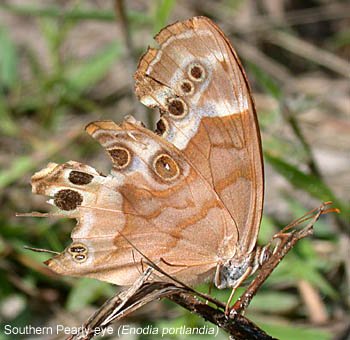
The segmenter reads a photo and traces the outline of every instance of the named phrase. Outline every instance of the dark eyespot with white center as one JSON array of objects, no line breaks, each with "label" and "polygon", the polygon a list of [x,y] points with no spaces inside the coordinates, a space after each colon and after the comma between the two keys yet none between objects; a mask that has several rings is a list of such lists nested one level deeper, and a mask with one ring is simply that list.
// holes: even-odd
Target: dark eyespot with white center
[{"label": "dark eyespot with white center", "polygon": [[153,166],[156,173],[156,174],[164,180],[169,181],[173,180],[179,176],[180,170],[177,164],[169,155],[165,154],[160,154],[154,159]]},{"label": "dark eyespot with white center", "polygon": [[170,114],[173,118],[178,119],[185,117],[188,112],[187,104],[180,98],[170,98],[168,102],[168,110]]},{"label": "dark eyespot with white center", "polygon": [[200,64],[196,62],[189,65],[188,70],[188,72],[187,72],[190,79],[196,82],[201,82],[205,79],[206,75],[206,72],[204,67]]},{"label": "dark eyespot with white center", "polygon": [[73,190],[69,189],[65,189],[58,191],[54,196],[54,204],[60,209],[68,211],[76,209],[82,203],[83,199],[81,194]]},{"label": "dark eyespot with white center", "polygon": [[159,118],[161,119],[157,122],[155,132],[156,134],[161,136],[164,137],[169,134],[169,127],[168,122],[163,118]]},{"label": "dark eyespot with white center", "polygon": [[131,156],[129,150],[123,147],[118,147],[108,150],[108,152],[110,155],[115,166],[119,169],[123,169],[127,167],[130,163],[131,159]]},{"label": "dark eyespot with white center", "polygon": [[81,263],[85,262],[87,259],[87,255],[85,254],[78,254],[73,256],[73,260],[76,262]]},{"label": "dark eyespot with white center", "polygon": [[86,185],[90,183],[92,181],[93,177],[92,175],[79,171],[76,171],[74,170],[69,173],[69,177],[68,178],[71,183],[77,185]]},{"label": "dark eyespot with white center", "polygon": [[68,252],[73,255],[77,254],[86,253],[87,253],[88,249],[87,248],[84,244],[80,243],[72,243],[68,249]]},{"label": "dark eyespot with white center", "polygon": [[185,96],[192,95],[194,92],[194,88],[195,88],[192,82],[188,80],[183,80],[180,85],[180,90],[183,96]]}]

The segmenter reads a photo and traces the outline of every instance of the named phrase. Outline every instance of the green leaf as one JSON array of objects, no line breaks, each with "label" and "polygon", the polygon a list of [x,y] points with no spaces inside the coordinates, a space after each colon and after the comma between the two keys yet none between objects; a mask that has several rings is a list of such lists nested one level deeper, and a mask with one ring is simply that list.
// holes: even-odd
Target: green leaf
[{"label": "green leaf", "polygon": [[251,302],[250,307],[252,310],[256,310],[263,311],[271,313],[280,313],[288,311],[295,308],[299,304],[299,300],[296,295],[286,293],[274,292],[270,292],[268,293],[263,291],[258,293]]},{"label": "green leaf", "polygon": [[113,42],[113,43],[104,48],[101,52],[95,55],[88,60],[72,67],[67,70],[65,77],[69,87],[81,92],[94,85],[103,78],[118,59],[121,55],[121,44],[118,42]]},{"label": "green leaf", "polygon": [[350,44],[350,31],[349,29],[345,29],[338,32],[335,32],[334,35],[327,39],[326,39],[325,43],[328,45],[329,44],[335,49],[339,49],[348,47]]},{"label": "green leaf", "polygon": [[[112,10],[94,10],[75,8],[68,10],[63,9],[58,7],[47,7],[43,8],[35,6],[17,6],[6,4],[0,3],[0,9],[8,10],[8,11],[17,15],[41,17],[57,18],[63,20],[81,20],[112,21],[116,20],[115,12]],[[127,9],[127,15],[129,20],[133,22],[137,22],[139,24],[149,24],[153,22],[150,17],[143,12],[139,12],[131,9]]]},{"label": "green leaf", "polygon": [[334,299],[338,300],[339,296],[336,290],[331,286],[317,269],[308,263],[304,261],[298,260],[292,269],[298,276],[303,278],[319,289],[321,293],[330,297]]},{"label": "green leaf", "polygon": [[28,246],[32,245],[24,242],[25,241],[15,240],[9,240],[8,238],[8,241],[15,250],[19,253],[33,260],[34,261],[41,263],[45,261],[49,258],[53,256],[52,255],[45,253],[32,251],[24,248],[24,245]]},{"label": "green leaf", "polygon": [[84,278],[79,279],[77,284],[73,287],[68,296],[67,301],[66,307],[68,311],[72,312],[73,311],[77,311],[83,309],[88,305],[99,297],[104,294],[109,295],[111,289],[112,291],[112,286],[108,283],[96,280],[97,279]]},{"label": "green leaf", "polygon": [[0,27],[0,80],[2,84],[8,88],[13,88],[17,81],[17,64],[18,58],[16,49],[14,44],[8,32],[5,28]]},{"label": "green leaf", "polygon": [[98,20],[115,21],[115,13],[112,11],[101,11],[89,10],[73,9],[68,11],[61,8],[55,7],[47,7],[43,8],[35,6],[15,6],[7,4],[0,4],[0,8],[7,10],[18,15],[45,17],[51,17],[63,19],[89,20]]},{"label": "green leaf", "polygon": [[254,320],[261,328],[271,336],[275,337],[279,339],[288,340],[294,340],[298,339],[307,340],[331,340],[333,337],[330,331],[323,330],[319,329],[314,329],[298,327],[294,325],[287,325],[267,323],[262,322]]},{"label": "green leaf", "polygon": [[16,136],[19,132],[19,128],[15,121],[12,117],[5,98],[0,91],[0,118],[1,122],[0,127],[0,131],[5,134],[11,136]]},{"label": "green leaf", "polygon": [[282,281],[296,287],[298,280],[303,279],[311,283],[315,287],[319,289],[321,293],[338,300],[338,294],[334,289],[325,279],[319,269],[319,267],[322,267],[322,263],[319,263],[315,257],[317,255],[312,256],[312,252],[314,253],[311,247],[307,245],[304,246],[307,240],[304,240],[300,242],[302,244],[301,255],[297,255],[295,251],[288,254],[280,263],[273,273],[268,279],[265,284],[266,287],[281,283]]},{"label": "green leaf", "polygon": [[167,25],[168,21],[168,18],[172,10],[175,3],[175,0],[159,0],[155,2],[156,6],[156,10],[154,16],[153,35],[157,34],[163,27]]},{"label": "green leaf", "polygon": [[292,184],[297,188],[303,190],[307,192],[313,196],[323,201],[330,201],[328,200],[337,201],[333,193],[322,181],[317,178],[313,177],[312,175],[306,174],[301,171],[294,166],[286,162],[280,158],[273,155],[267,152],[264,152],[264,156],[267,161],[272,165],[275,170],[286,178]]},{"label": "green leaf", "polygon": [[278,101],[280,101],[281,95],[281,90],[277,82],[275,81],[264,72],[258,67],[254,64],[253,63],[249,63],[249,69],[253,72],[255,76],[257,81],[264,91],[269,93]]},{"label": "green leaf", "polygon": [[276,230],[275,225],[272,219],[265,215],[263,215],[259,232],[258,237],[259,244],[265,245],[266,244],[270,241],[272,237],[276,232]]},{"label": "green leaf", "polygon": [[17,180],[17,179],[21,177],[32,169],[35,165],[35,163],[33,159],[29,156],[20,156],[22,157],[17,157],[9,167],[9,168],[0,172],[0,189],[5,187]]},{"label": "green leaf", "polygon": [[339,217],[343,219],[345,224],[350,217],[350,206],[344,204],[339,200],[338,200],[330,188],[321,180],[311,175],[306,174],[298,169],[293,165],[290,164],[266,151],[264,151],[264,157],[272,166],[275,170],[283,176],[293,185],[298,189],[304,190],[314,197],[319,199],[324,202],[329,201],[333,201],[333,207],[340,209],[341,213]]},{"label": "green leaf", "polygon": [[58,21],[50,18],[42,18],[39,22],[42,35],[44,36],[46,41],[50,47],[51,51],[51,53],[57,53],[58,51],[58,47],[59,47],[57,43],[58,42],[61,29],[60,24]]}]

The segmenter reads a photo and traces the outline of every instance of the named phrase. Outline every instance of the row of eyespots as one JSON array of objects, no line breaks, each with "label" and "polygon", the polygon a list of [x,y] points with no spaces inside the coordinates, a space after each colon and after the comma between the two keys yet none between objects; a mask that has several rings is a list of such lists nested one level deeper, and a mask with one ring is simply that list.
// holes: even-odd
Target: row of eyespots
[{"label": "row of eyespots", "polygon": [[[178,177],[180,171],[178,165],[169,154],[161,154],[154,158],[153,165],[154,170],[159,177],[166,181],[171,181]],[[77,191],[70,189],[63,189],[54,194],[54,203],[60,210],[70,211],[74,210],[83,203],[83,196]],[[116,167],[120,170],[124,169],[131,163],[131,153],[126,147],[117,147],[108,151]],[[68,178],[71,183],[77,185],[88,185],[92,180],[94,176],[83,172],[72,170],[69,175]]]},{"label": "row of eyespots", "polygon": [[[187,70],[187,74],[190,79],[184,79],[181,83],[179,87],[181,92],[183,96],[188,96],[193,94],[195,89],[193,82],[202,82],[206,77],[206,72],[204,67],[198,62],[194,62],[189,65]],[[169,113],[172,118],[177,119],[181,119],[185,117],[188,113],[188,105],[183,99],[178,97],[174,97],[169,99],[167,108]],[[165,119],[161,118],[157,123],[155,133],[164,137],[168,134],[169,130],[169,126]]]},{"label": "row of eyespots", "polygon": [[[178,176],[180,172],[179,168],[177,164],[172,157],[167,154],[160,154],[154,158],[153,163],[153,168],[157,175],[166,181],[173,180]],[[125,147],[120,146],[109,150],[108,151],[111,157],[116,168],[120,170],[124,169],[130,164],[132,156],[130,151]]]},{"label": "row of eyespots", "polygon": [[79,263],[85,262],[87,258],[88,253],[88,249],[84,244],[80,243],[74,243],[69,246],[68,251],[75,261]]},{"label": "row of eyespots", "polygon": [[[81,205],[83,201],[82,195],[78,192],[74,190],[70,189],[63,189],[59,191],[54,195],[54,204],[62,210],[69,211],[73,210],[77,208],[77,206]],[[80,171],[72,170],[69,174],[68,179],[72,184],[79,185],[87,185],[93,180],[94,176],[90,174]]]},{"label": "row of eyespots", "polygon": [[184,97],[185,96],[191,95],[194,93],[195,87],[193,83],[193,82],[197,82],[198,83],[203,81],[206,77],[206,73],[205,69],[201,64],[197,62],[192,62],[187,68],[187,74],[189,78],[190,79],[185,79],[181,82],[180,87],[180,89]]}]

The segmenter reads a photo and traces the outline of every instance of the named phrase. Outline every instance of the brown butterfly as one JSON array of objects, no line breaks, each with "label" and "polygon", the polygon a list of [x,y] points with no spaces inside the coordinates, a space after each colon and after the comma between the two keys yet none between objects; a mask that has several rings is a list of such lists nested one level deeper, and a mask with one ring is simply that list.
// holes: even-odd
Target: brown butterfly
[{"label": "brown butterfly", "polygon": [[207,17],[195,17],[166,27],[154,38],[160,45],[159,49],[150,48],[141,59],[135,77],[135,92],[140,101],[147,106],[160,108],[161,116],[153,133],[129,115],[120,126],[110,121],[99,121],[88,124],[86,131],[102,145],[113,162],[111,173],[106,177],[87,165],[71,161],[61,165],[52,163],[32,177],[33,192],[54,197],[51,201],[59,209],[54,215],[76,218],[78,222],[72,233],[73,242],[60,254],[45,262],[54,272],[67,275],[92,277],[119,285],[130,285],[139,277],[142,265],[142,257],[133,247],[139,250],[166,272],[187,284],[194,285],[213,279],[218,288],[236,287],[266,260],[268,252],[256,245],[262,214],[264,188],[261,143],[255,107],[246,75],[236,53],[224,33]]}]

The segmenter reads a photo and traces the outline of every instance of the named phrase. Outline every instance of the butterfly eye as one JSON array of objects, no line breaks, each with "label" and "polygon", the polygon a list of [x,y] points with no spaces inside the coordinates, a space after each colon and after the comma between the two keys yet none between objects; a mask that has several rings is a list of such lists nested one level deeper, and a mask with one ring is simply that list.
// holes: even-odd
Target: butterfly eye
[{"label": "butterfly eye", "polygon": [[188,75],[190,79],[196,82],[200,82],[204,80],[206,75],[205,69],[204,68],[201,64],[197,63],[194,63],[190,65],[188,69]]},{"label": "butterfly eye", "polygon": [[179,174],[180,172],[179,168],[177,164],[170,156],[165,154],[162,154],[155,158],[153,165],[155,170],[155,171],[159,177],[160,177],[164,180],[172,180],[176,178]]},{"label": "butterfly eye", "polygon": [[185,117],[188,111],[186,103],[181,99],[179,98],[170,98],[168,104],[168,110],[172,117],[176,119]]},{"label": "butterfly eye", "polygon": [[73,190],[69,189],[65,189],[58,191],[54,196],[54,204],[60,209],[68,211],[76,209],[81,204],[83,200],[82,195],[77,192]]},{"label": "butterfly eye", "polygon": [[71,171],[68,178],[71,183],[77,185],[86,185],[90,183],[92,181],[93,177],[92,175],[82,172],[78,171]]},{"label": "butterfly eye", "polygon": [[128,166],[131,160],[131,156],[129,150],[123,147],[119,147],[112,149],[108,150],[108,152],[110,155],[113,161],[113,162],[118,169],[123,169]]}]

